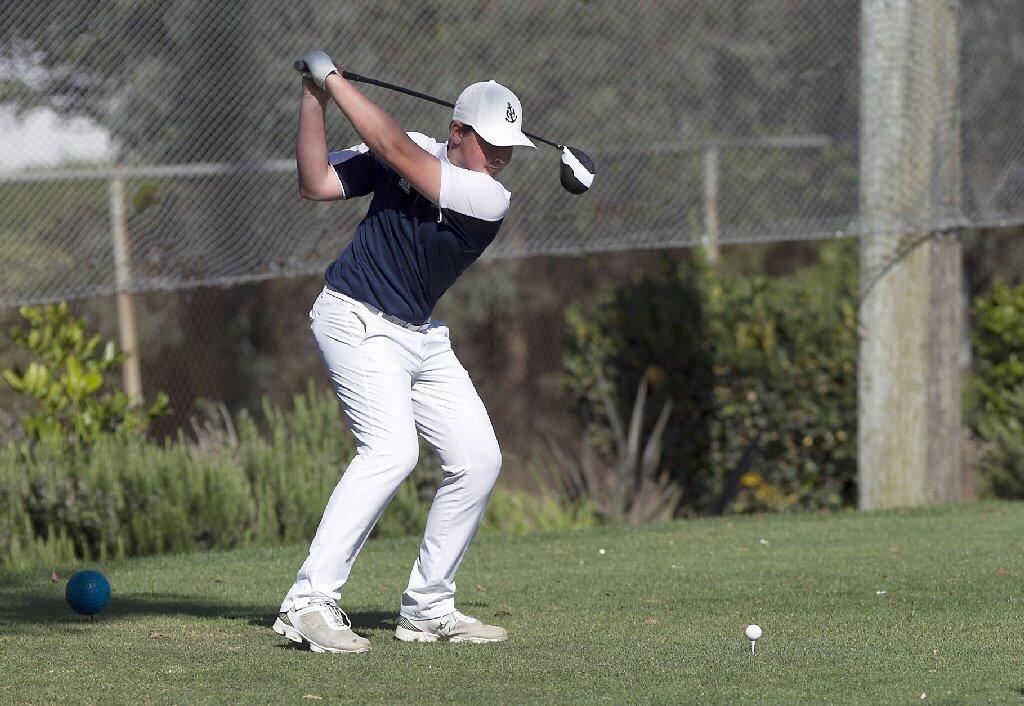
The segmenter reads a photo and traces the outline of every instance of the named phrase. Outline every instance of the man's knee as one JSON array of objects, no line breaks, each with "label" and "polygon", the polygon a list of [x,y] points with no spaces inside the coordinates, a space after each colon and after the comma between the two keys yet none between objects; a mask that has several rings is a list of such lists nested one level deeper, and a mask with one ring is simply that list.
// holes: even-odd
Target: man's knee
[{"label": "man's knee", "polygon": [[396,433],[374,437],[367,445],[366,453],[371,456],[385,461],[388,466],[393,466],[398,470],[408,471],[415,467],[419,456],[419,448],[417,436],[413,429],[408,432]]},{"label": "man's knee", "polygon": [[500,448],[496,439],[492,436],[482,451],[478,461],[481,471],[485,474],[497,478],[501,468],[502,462],[502,457]]},{"label": "man's knee", "polygon": [[496,439],[492,435],[476,442],[469,454],[466,465],[470,481],[484,494],[489,493],[500,472],[502,461],[501,451]]},{"label": "man's knee", "polygon": [[474,494],[487,496],[499,474],[502,462],[501,452],[493,433],[473,437],[462,437],[445,448],[438,450],[441,456],[445,482],[449,484],[457,484],[472,490]]}]

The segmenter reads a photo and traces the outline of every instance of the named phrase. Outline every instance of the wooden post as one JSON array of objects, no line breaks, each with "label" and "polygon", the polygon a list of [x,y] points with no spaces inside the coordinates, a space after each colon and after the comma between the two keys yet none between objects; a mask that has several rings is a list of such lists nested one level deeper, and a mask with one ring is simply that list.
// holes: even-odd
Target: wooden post
[{"label": "wooden post", "polygon": [[719,214],[718,207],[720,150],[718,146],[713,145],[707,147],[704,153],[703,205],[705,236],[704,246],[708,265],[713,269],[717,268],[719,257]]},{"label": "wooden post", "polygon": [[861,39],[861,149],[860,161],[861,263],[858,459],[860,509],[869,509],[949,502],[959,498],[961,424],[959,366],[961,287],[961,250],[958,236],[944,233],[941,224],[959,223],[959,126],[956,104],[958,73],[958,3],[950,0],[862,0]]},{"label": "wooden post", "polygon": [[137,348],[136,327],[133,300],[129,290],[131,278],[127,225],[124,197],[124,174],[122,169],[118,168],[108,182],[109,206],[114,254],[115,274],[115,287],[117,302],[120,344],[125,357],[123,365],[123,380],[124,390],[134,405],[142,403],[141,372]]}]

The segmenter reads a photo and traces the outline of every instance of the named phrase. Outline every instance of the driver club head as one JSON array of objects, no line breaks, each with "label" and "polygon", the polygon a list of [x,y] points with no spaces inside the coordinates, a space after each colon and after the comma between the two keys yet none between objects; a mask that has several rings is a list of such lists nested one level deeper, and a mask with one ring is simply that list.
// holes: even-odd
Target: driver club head
[{"label": "driver club head", "polygon": [[563,188],[571,194],[578,195],[586,192],[592,184],[595,174],[595,165],[588,155],[576,148],[563,146],[560,164],[560,181]]}]

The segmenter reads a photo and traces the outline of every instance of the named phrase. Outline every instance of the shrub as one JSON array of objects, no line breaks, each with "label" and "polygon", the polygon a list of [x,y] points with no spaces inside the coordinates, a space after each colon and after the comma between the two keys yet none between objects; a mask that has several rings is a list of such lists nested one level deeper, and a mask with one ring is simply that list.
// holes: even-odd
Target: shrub
[{"label": "shrub", "polygon": [[604,449],[596,451],[592,433],[584,433],[578,460],[567,456],[556,444],[550,443],[544,457],[570,499],[590,504],[601,519],[639,524],[664,517],[674,511],[680,495],[679,488],[663,470],[661,460],[663,437],[673,405],[671,399],[665,402],[649,435],[645,438],[642,433],[649,382],[646,377],[640,379],[628,428],[623,422],[608,391],[608,382],[599,376],[597,380],[602,397],[603,411],[611,429],[611,454]]},{"label": "shrub", "polygon": [[238,461],[252,487],[257,516],[255,532],[261,543],[293,543],[311,540],[329,496],[349,461],[355,454],[355,447],[350,434],[343,428],[336,398],[329,391],[310,383],[305,394],[294,397],[289,411],[276,408],[265,400],[261,404],[262,425],[245,411],[237,417]]},{"label": "shrub", "polygon": [[135,409],[124,392],[106,383],[106,373],[124,360],[112,342],[103,343],[99,336],[88,337],[82,320],[70,315],[66,302],[41,308],[24,307],[19,311],[28,324],[27,332],[17,328],[10,331],[10,339],[34,358],[25,369],[17,367],[3,371],[3,376],[15,391],[33,400],[40,409],[22,418],[22,425],[29,438],[82,446],[92,445],[105,435],[120,432],[136,432],[144,430],[150,420],[167,412],[167,397],[162,392],[148,409]]},{"label": "shrub", "polygon": [[971,426],[982,442],[977,470],[985,492],[1000,497],[1019,499],[1024,498],[1024,285],[1012,288],[998,281],[990,293],[975,301],[976,320],[972,339],[975,365],[973,390],[976,400],[968,415]]},{"label": "shrub", "polygon": [[570,530],[593,526],[600,520],[592,505],[585,499],[573,501],[545,489],[545,485],[539,484],[540,491],[536,494],[511,488],[500,481],[493,490],[480,530],[482,533],[523,534],[537,532],[550,532]]},{"label": "shrub", "polygon": [[1005,411],[1000,413],[991,412],[980,415],[978,432],[983,442],[977,465],[978,476],[983,480],[983,490],[986,494],[1009,499],[1024,499],[1024,385],[1001,394],[1000,399],[1005,406]]},{"label": "shrub", "polygon": [[997,282],[989,294],[978,298],[975,302],[976,319],[972,339],[975,366],[975,387],[980,396],[982,412],[1004,414],[1009,411],[1010,403],[1008,398],[1018,386],[1024,385],[1024,285],[1012,289],[1003,282]]},{"label": "shrub", "polygon": [[854,254],[850,245],[838,244],[821,248],[820,262],[785,278],[715,275],[698,263],[688,263],[656,280],[647,279],[619,290],[609,302],[588,316],[576,311],[568,313],[570,338],[566,364],[566,385],[598,453],[611,454],[612,415],[601,410],[602,385],[607,384],[620,415],[625,416],[641,378],[651,381],[646,418],[653,419],[668,400],[674,404],[664,442],[663,461],[682,491],[679,513],[767,510],[794,507],[838,507],[854,500],[856,404],[856,327]]},{"label": "shrub", "polygon": [[[667,402],[672,404],[672,415],[662,437],[662,460],[689,506],[704,495],[710,439],[705,423],[712,407],[712,359],[705,312],[710,276],[701,266],[684,265],[680,272],[669,270],[658,280],[647,278],[615,291],[610,301],[588,315],[571,308],[566,313],[569,337],[565,359],[565,386],[584,428],[585,438],[577,466],[600,465],[617,468],[621,445],[617,443],[615,418],[630,419],[641,382],[645,380],[650,388],[640,418],[656,422]],[[648,424],[638,431],[648,435],[652,429]],[[593,454],[594,460],[584,458],[584,452]]]},{"label": "shrub", "polygon": [[857,261],[850,245],[821,248],[820,262],[783,278],[723,278],[715,296],[710,297],[709,327],[715,350],[714,412],[711,421],[712,450],[708,461],[716,480],[714,508],[740,511],[803,508],[835,508],[855,502],[857,397],[856,392],[856,268],[849,263]]},{"label": "shrub", "polygon": [[[332,491],[355,450],[351,436],[343,427],[335,397],[311,384],[306,394],[296,396],[287,410],[263,402],[260,422],[246,412],[233,417],[210,406],[207,419],[194,425],[195,439],[179,436],[158,444],[141,436],[118,434],[101,437],[89,447],[67,447],[58,439],[43,439],[28,449],[12,444],[0,448],[0,566],[15,568],[64,562],[75,558],[100,559],[196,550],[310,542]],[[501,486],[494,491],[482,531],[520,531],[558,529],[590,523],[592,516],[583,505],[564,504],[553,495],[534,496]],[[424,448],[417,468],[400,488],[375,529],[378,536],[420,534],[441,473],[436,455]]]}]

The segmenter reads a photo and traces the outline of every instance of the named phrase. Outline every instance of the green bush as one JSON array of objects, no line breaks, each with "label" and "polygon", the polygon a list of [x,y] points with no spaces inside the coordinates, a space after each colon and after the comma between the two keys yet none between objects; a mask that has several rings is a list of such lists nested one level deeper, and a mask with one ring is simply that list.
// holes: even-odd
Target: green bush
[{"label": "green bush", "polygon": [[523,534],[535,532],[550,532],[570,530],[593,526],[597,523],[598,517],[593,508],[586,500],[572,502],[544,489],[537,495],[507,487],[500,480],[492,493],[480,531],[486,533],[513,534]]},{"label": "green bush", "polygon": [[977,468],[983,491],[995,496],[1016,499],[1024,499],[1024,285],[1012,288],[998,281],[990,293],[977,299],[975,303],[976,320],[972,337],[974,357],[974,403],[968,413],[970,425],[982,442]]},{"label": "green bush", "polygon": [[[819,263],[782,278],[751,277],[723,279],[718,295],[710,297],[709,321],[715,353],[714,413],[711,424],[713,442],[710,465],[722,485],[715,489],[733,510],[780,510],[790,507],[835,508],[855,502],[857,401],[856,392],[856,360],[858,344],[856,330],[856,255],[849,244],[821,248]],[[743,454],[752,448],[750,467],[742,468]]]},{"label": "green bush", "polygon": [[626,287],[592,315],[570,312],[566,383],[588,433],[600,442],[609,436],[609,416],[600,410],[600,385],[607,381],[622,417],[627,415],[640,376],[651,382],[647,417],[652,419],[667,399],[674,402],[661,459],[683,491],[678,512],[693,513],[839,507],[854,501],[856,405],[856,284],[855,255],[848,243],[822,247],[819,263],[782,278],[714,274],[698,263],[688,263],[657,280],[647,279]]},{"label": "green bush", "polygon": [[144,431],[150,420],[167,412],[167,397],[162,392],[148,409],[135,409],[127,394],[106,382],[107,373],[124,360],[112,342],[103,343],[99,336],[88,337],[81,319],[71,316],[66,303],[39,308],[24,307],[19,311],[27,323],[27,330],[11,329],[10,336],[13,343],[34,358],[25,369],[17,367],[3,371],[3,376],[15,391],[33,400],[39,410],[23,417],[22,426],[31,439],[87,447],[112,433]]},{"label": "green bush", "polygon": [[1002,394],[1001,400],[1006,406],[1003,413],[985,413],[980,416],[978,432],[983,442],[977,465],[977,472],[983,482],[982,489],[985,494],[1010,499],[1024,499],[1024,385]]},{"label": "green bush", "polygon": [[181,443],[158,444],[139,439],[105,438],[96,443],[89,454],[79,450],[70,455],[55,442],[37,445],[30,456],[12,446],[6,450],[0,470],[0,504],[9,509],[0,525],[0,555],[6,560],[35,543],[48,544],[50,536],[61,539],[61,555],[100,558],[187,551],[199,548],[223,548],[245,543],[251,527],[252,500],[248,482],[227,453],[198,452]]},{"label": "green bush", "polygon": [[1012,289],[1003,282],[997,282],[989,294],[978,298],[975,303],[976,320],[972,337],[976,387],[980,395],[984,412],[1003,414],[1009,412],[1010,403],[1008,398],[1018,386],[1024,385],[1024,285]]},{"label": "green bush", "polygon": [[[619,456],[614,430],[616,417],[629,420],[641,378],[649,382],[644,419],[656,420],[667,399],[673,402],[672,420],[664,432],[662,458],[689,502],[705,496],[708,457],[711,441],[706,421],[711,410],[713,381],[712,354],[705,309],[710,275],[699,267],[684,266],[682,272],[669,271],[659,280],[647,278],[616,291],[610,301],[587,316],[572,308],[566,312],[569,334],[565,364],[567,389],[597,455],[610,459]],[[610,393],[617,413],[609,411],[604,400]]]},{"label": "green bush", "polygon": [[255,531],[260,543],[293,543],[311,540],[330,494],[355,451],[351,435],[343,428],[336,398],[328,391],[310,383],[306,393],[295,397],[289,410],[276,408],[264,400],[261,406],[262,425],[244,411],[237,419],[237,457],[253,490],[257,519]]},{"label": "green bush", "polygon": [[[344,429],[335,396],[312,385],[306,394],[297,396],[287,411],[264,402],[259,423],[250,414],[211,416],[191,440],[182,436],[160,443],[139,436],[106,435],[88,447],[67,448],[59,439],[44,439],[28,448],[13,444],[0,448],[0,566],[15,568],[60,563],[76,558],[101,559],[217,548],[303,543],[311,541],[329,497],[355,450],[350,433]],[[593,521],[584,507],[563,505],[552,496],[535,496],[500,486],[495,489],[482,530],[516,532],[564,528]],[[379,537],[420,534],[441,473],[436,455],[424,448],[418,466],[399,490],[374,530]]]}]

